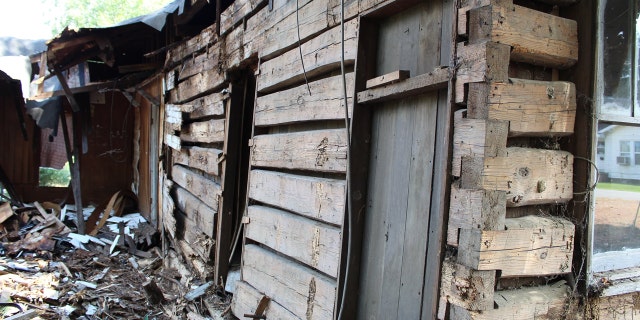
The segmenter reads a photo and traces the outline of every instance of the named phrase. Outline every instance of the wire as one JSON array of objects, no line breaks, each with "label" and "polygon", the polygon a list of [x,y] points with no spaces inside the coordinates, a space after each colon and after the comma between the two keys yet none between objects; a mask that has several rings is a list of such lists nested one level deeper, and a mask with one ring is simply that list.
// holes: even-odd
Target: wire
[{"label": "wire", "polygon": [[311,94],[310,87],[308,82],[306,69],[305,68],[302,52],[301,47],[300,27],[299,18],[299,0],[296,0],[296,21],[298,45],[298,49],[301,62],[305,81],[309,94],[310,96]]},{"label": "wire", "polygon": [[595,170],[595,181],[592,186],[588,187],[586,191],[580,192],[575,192],[574,195],[577,195],[586,194],[593,191],[596,187],[599,181],[599,169],[595,163],[591,160],[583,157],[578,156],[574,156],[574,159],[581,160],[583,160],[589,163]]}]

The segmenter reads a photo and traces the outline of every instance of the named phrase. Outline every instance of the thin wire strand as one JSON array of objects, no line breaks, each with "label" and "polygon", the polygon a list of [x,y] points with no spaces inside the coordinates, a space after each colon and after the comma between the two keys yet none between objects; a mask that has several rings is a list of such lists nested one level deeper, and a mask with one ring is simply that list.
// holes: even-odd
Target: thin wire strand
[{"label": "thin wire strand", "polygon": [[310,87],[308,81],[307,74],[303,58],[301,47],[300,27],[299,18],[299,0],[296,0],[296,20],[298,45],[298,49],[301,62],[305,81],[309,94],[310,96],[311,94]]},{"label": "thin wire strand", "polygon": [[575,192],[574,195],[580,195],[589,193],[593,191],[596,187],[599,181],[599,170],[597,166],[592,160],[582,157],[578,156],[574,156],[574,159],[582,160],[588,162],[595,170],[596,178],[595,176],[595,181],[592,186],[588,187],[585,191],[581,192]]}]

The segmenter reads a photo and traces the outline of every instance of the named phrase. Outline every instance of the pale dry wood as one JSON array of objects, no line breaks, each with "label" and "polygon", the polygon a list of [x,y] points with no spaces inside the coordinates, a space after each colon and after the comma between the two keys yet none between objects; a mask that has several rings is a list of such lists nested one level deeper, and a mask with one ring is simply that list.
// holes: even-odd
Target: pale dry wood
[{"label": "pale dry wood", "polygon": [[482,157],[462,156],[461,187],[467,189],[475,189],[498,190],[506,191],[507,205],[514,207],[534,204],[561,203],[571,200],[573,196],[573,154],[564,151],[511,147],[506,150],[506,156],[480,158]]},{"label": "pale dry wood", "polygon": [[218,160],[222,153],[222,150],[211,148],[206,148],[191,146],[193,147],[183,147],[178,151],[173,152],[173,162],[201,170],[209,174],[219,176],[220,172],[220,164]]},{"label": "pale dry wood", "polygon": [[182,103],[204,95],[222,87],[225,83],[227,79],[226,72],[220,70],[216,67],[196,74],[179,83],[176,87],[174,97],[173,96],[171,102],[178,103]]},{"label": "pale dry wood", "polygon": [[366,81],[366,89],[370,89],[381,86],[396,83],[408,79],[410,76],[410,70],[397,70],[392,72],[391,72],[384,75],[373,78]]},{"label": "pale dry wood", "polygon": [[245,227],[245,237],[261,243],[279,252],[297,260],[332,277],[337,278],[341,249],[341,233],[339,228],[318,222],[280,210],[267,207],[254,205],[248,207],[248,216],[251,220]]},{"label": "pale dry wood", "polygon": [[262,292],[274,301],[293,313],[296,317],[308,319],[329,319],[333,317],[333,311],[336,292],[336,281],[308,268],[254,245],[246,245],[243,255],[243,266],[242,270],[243,280]]},{"label": "pale dry wood", "polygon": [[207,264],[207,261],[203,261],[200,257],[192,248],[190,244],[183,240],[178,240],[177,242],[180,250],[185,259],[191,267],[195,270],[199,277],[205,279],[211,277],[213,273],[212,267]]},{"label": "pale dry wood", "polygon": [[174,134],[177,130],[178,132],[181,130],[182,122],[182,113],[180,105],[170,104],[165,104],[165,131],[167,131],[167,134]]},{"label": "pale dry wood", "polygon": [[362,91],[357,93],[358,103],[371,103],[387,101],[393,99],[405,98],[416,95],[445,88],[452,75],[448,67],[438,68],[431,72],[419,75],[397,83],[389,84],[379,87]]},{"label": "pale dry wood", "polygon": [[469,83],[468,110],[469,118],[484,119],[492,119],[509,121],[509,136],[563,136],[572,134],[574,129],[576,108],[576,92],[574,83],[556,81],[552,82],[517,79],[511,79],[504,83]]},{"label": "pale dry wood", "polygon": [[441,278],[441,288],[440,295],[450,303],[468,310],[489,310],[494,308],[494,288],[496,280],[496,272],[491,270],[487,271],[478,271],[465,266],[448,259],[442,263]]},{"label": "pale dry wood", "polygon": [[215,224],[218,207],[211,207],[186,190],[180,187],[175,187],[175,206],[181,211],[205,234],[210,237],[214,237],[215,233]]},{"label": "pale dry wood", "polygon": [[[287,124],[306,121],[326,120],[345,119],[343,92],[342,81],[342,76],[333,76],[309,83],[310,95],[306,84],[301,85],[294,88],[262,96],[257,98],[254,121],[256,126],[265,126]],[[349,112],[350,116],[353,109],[353,103],[354,79],[353,73],[347,73],[346,78]]]},{"label": "pale dry wood", "polygon": [[266,2],[266,0],[248,0],[244,1],[235,1],[231,3],[231,5],[221,12],[220,19],[220,34],[225,35],[233,26],[237,24],[243,20],[249,15]]},{"label": "pale dry wood", "polygon": [[640,308],[638,308],[638,297],[639,293],[637,291],[631,293],[612,296],[599,297],[591,299],[589,301],[591,312],[595,319],[612,319],[616,320],[633,319],[640,317]]},{"label": "pale dry wood", "polygon": [[173,185],[173,181],[169,180],[163,171],[161,175],[162,181],[162,196],[161,200],[162,204],[162,218],[164,227],[166,231],[168,231],[172,239],[175,239],[176,235],[176,221],[174,216],[174,212],[175,206],[173,199],[170,194],[170,191]]},{"label": "pale dry wood", "polygon": [[180,150],[181,148],[181,142],[180,137],[176,136],[172,134],[167,133],[166,135],[165,133],[165,138],[164,140],[165,144],[175,150]]},{"label": "pale dry wood", "polygon": [[251,162],[252,166],[290,169],[309,170],[315,171],[343,173],[346,169],[346,151],[347,145],[345,129],[331,129],[329,130],[319,130],[303,132],[261,135],[254,137],[253,141]]},{"label": "pale dry wood", "polygon": [[458,233],[460,229],[501,230],[505,228],[506,206],[506,194],[504,191],[490,190],[481,190],[461,189],[455,184],[451,186],[450,201],[450,212],[447,231],[447,244],[454,246],[458,246]]},{"label": "pale dry wood", "polygon": [[212,119],[207,121],[194,122],[187,125],[180,135],[181,140],[191,142],[210,143],[223,142],[225,138],[225,119]]},{"label": "pale dry wood", "polygon": [[165,77],[166,91],[170,91],[174,89],[176,84],[177,84],[177,77],[178,67],[171,69],[165,73]]},{"label": "pale dry wood", "polygon": [[218,203],[221,192],[221,187],[213,181],[197,173],[179,165],[174,165],[172,168],[172,180],[177,184],[184,188],[211,208],[218,208]]},{"label": "pale dry wood", "polygon": [[225,104],[229,96],[229,93],[217,92],[197,99],[188,103],[180,105],[182,112],[185,112],[188,119],[193,120],[206,117],[215,116],[224,116]]},{"label": "pale dry wood", "polygon": [[346,186],[343,180],[310,177],[262,170],[252,170],[250,176],[249,197],[254,200],[297,213],[304,216],[336,225],[342,225],[344,217],[345,191]]},{"label": "pale dry wood", "polygon": [[221,66],[219,66],[225,70],[228,70],[237,68],[242,64],[244,60],[250,57],[250,55],[245,55],[245,47],[243,41],[244,28],[239,27],[234,29],[223,38],[220,43],[221,47]]},{"label": "pale dry wood", "polygon": [[178,71],[178,82],[184,81],[186,79],[197,74],[216,68],[218,68],[218,64],[220,63],[220,52],[221,48],[220,42],[208,47],[206,51],[200,54],[194,55],[186,59],[182,62],[181,67]]},{"label": "pale dry wood", "polygon": [[0,205],[0,224],[1,224],[9,218],[13,216],[14,214],[13,210],[10,203],[8,202],[6,202]]},{"label": "pale dry wood", "polygon": [[484,157],[502,157],[506,156],[506,146],[509,127],[509,122],[498,120],[487,120],[463,118],[460,114],[465,112],[461,110],[456,113],[454,120],[453,149],[452,158],[452,175],[458,177],[461,175],[461,160],[463,156]]},{"label": "pale dry wood", "polygon": [[[255,314],[256,311],[261,300],[264,295],[244,281],[236,281],[236,291],[233,296],[231,307],[231,311],[236,317],[241,318],[246,314]],[[264,314],[268,319],[294,319],[295,315],[281,306],[281,305],[274,301],[270,301]]]},{"label": "pale dry wood", "polygon": [[166,67],[171,67],[180,62],[184,59],[208,47],[217,41],[216,24],[213,24],[203,30],[197,35],[187,40],[174,48],[170,49],[167,53],[165,64]]},{"label": "pale dry wood", "polygon": [[464,85],[473,82],[486,82],[490,81],[499,82],[506,82],[508,79],[508,69],[510,58],[510,46],[492,42],[482,42],[484,43],[470,44],[458,43],[457,48],[457,68],[455,86],[455,103],[461,103],[466,101]]},{"label": "pale dry wood", "polygon": [[495,230],[461,229],[458,250],[458,262],[476,270],[500,270],[503,277],[524,276],[538,276],[567,273],[571,271],[575,227],[571,222],[562,218],[555,217],[526,216],[519,218],[511,218],[505,219],[505,230]]}]

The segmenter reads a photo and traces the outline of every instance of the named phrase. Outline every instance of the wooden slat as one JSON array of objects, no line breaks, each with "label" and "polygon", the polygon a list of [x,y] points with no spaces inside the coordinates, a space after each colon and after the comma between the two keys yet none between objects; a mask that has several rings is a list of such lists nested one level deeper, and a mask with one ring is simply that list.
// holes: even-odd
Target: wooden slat
[{"label": "wooden slat", "polygon": [[188,104],[184,104],[180,105],[182,112],[188,113],[187,116],[188,119],[193,120],[206,117],[215,116],[220,116],[224,115],[225,103],[228,98],[228,93],[216,92],[190,102]]},{"label": "wooden slat", "polygon": [[442,265],[442,273],[441,297],[446,299],[450,303],[468,310],[489,310],[494,308],[494,288],[496,280],[496,271],[481,271],[475,270],[450,260],[445,260]]},{"label": "wooden slat", "polygon": [[218,199],[221,193],[221,189],[219,185],[213,181],[199,174],[179,165],[174,165],[172,168],[172,180],[177,184],[184,188],[211,208],[218,208]]},{"label": "wooden slat", "polygon": [[[335,69],[340,65],[341,49],[341,31],[339,27],[335,27],[302,44],[301,47],[303,59],[308,78]],[[304,80],[304,75],[298,49],[295,48],[271,60],[266,61],[260,65],[260,73],[257,80],[257,87],[259,92],[266,93],[280,87],[291,85]],[[344,46],[344,58],[347,65],[353,64],[355,59],[357,46],[357,39],[358,19],[354,19],[345,23]]]},{"label": "wooden slat", "polygon": [[447,244],[454,246],[458,246],[458,229],[502,230],[503,230],[505,225],[506,209],[506,194],[504,191],[492,190],[480,190],[460,189],[457,185],[453,185],[451,189],[450,199],[450,212],[447,231]]},{"label": "wooden slat", "polygon": [[451,73],[449,67],[435,69],[431,72],[413,77],[401,82],[385,85],[381,87],[366,90],[362,91],[357,94],[358,99],[358,103],[370,103],[387,101],[393,99],[404,98],[440,89],[446,87],[448,82],[451,77]]},{"label": "wooden slat", "polygon": [[525,216],[520,218],[511,218],[505,219],[506,230],[495,230],[461,229],[458,250],[458,262],[476,270],[500,270],[503,277],[518,276],[539,276],[571,272],[572,258],[574,243],[574,225],[567,220],[556,217]]},{"label": "wooden slat", "polygon": [[194,222],[203,233],[212,238],[215,234],[215,224],[218,207],[211,207],[186,190],[180,187],[175,187],[175,206],[187,216],[190,220]]},{"label": "wooden slat", "polygon": [[[244,314],[254,314],[261,300],[264,295],[244,281],[236,281],[236,291],[233,295],[233,298],[231,308],[232,313],[237,317],[241,319],[244,317]],[[269,319],[294,319],[295,315],[290,312],[274,301],[270,301],[264,314]]]},{"label": "wooden slat", "polygon": [[492,41],[512,46],[511,55],[513,61],[523,62],[548,67],[564,69],[570,67],[576,63],[578,56],[577,23],[572,20],[563,18],[535,10],[516,5],[493,5],[469,10],[469,39],[472,44],[484,41]]},{"label": "wooden slat", "polygon": [[343,173],[346,169],[346,133],[344,129],[332,129],[304,132],[264,135],[255,136],[253,141],[251,165],[259,167],[266,167]]},{"label": "wooden slat", "polygon": [[464,85],[473,82],[483,82],[487,81],[504,82],[508,81],[508,69],[510,58],[510,48],[508,45],[489,42],[470,44],[458,43],[457,47],[458,69],[456,73],[455,90],[455,103],[461,103],[466,101]]},{"label": "wooden slat", "polygon": [[462,156],[461,187],[467,189],[506,190],[507,205],[512,207],[537,204],[568,202],[573,196],[573,156],[569,152],[563,151],[509,147],[506,152],[506,156],[500,157],[484,157]]},{"label": "wooden slat", "polygon": [[227,33],[233,26],[237,24],[244,19],[250,14],[254,12],[255,10],[266,2],[266,0],[249,0],[247,1],[235,1],[221,13],[220,20],[220,34],[223,35]]},{"label": "wooden slat", "polygon": [[336,282],[325,276],[308,268],[254,245],[246,245],[243,255],[243,265],[242,270],[243,280],[251,285],[291,312],[297,317],[308,319],[329,319],[333,317],[333,313],[336,290]]},{"label": "wooden slat", "polygon": [[251,206],[247,209],[250,221],[246,226],[245,236],[263,244],[279,252],[295,259],[332,277],[337,278],[341,249],[341,234],[340,229],[283,211],[262,206]]},{"label": "wooden slat", "polygon": [[[263,126],[287,124],[306,121],[327,120],[344,119],[345,114],[344,107],[342,80],[342,76],[333,76],[309,83],[311,94],[310,96],[306,84],[290,89],[258,97],[255,109],[255,126]],[[349,115],[353,109],[353,96],[354,80],[353,73],[347,73],[346,78],[348,99]]]},{"label": "wooden slat", "polygon": [[509,136],[565,136],[573,133],[576,109],[576,99],[575,84],[568,82],[552,82],[517,79],[511,79],[504,83],[469,83],[468,109],[468,118],[505,120],[509,122]]},{"label": "wooden slat", "polygon": [[249,197],[254,200],[297,213],[304,216],[336,225],[342,225],[344,217],[345,191],[345,182],[341,180],[322,178],[309,177],[263,170],[252,170],[250,176]]},{"label": "wooden slat", "polygon": [[182,147],[179,151],[173,152],[173,162],[201,170],[209,174],[220,176],[220,165],[218,160],[223,151],[218,149],[197,147]]},{"label": "wooden slat", "polygon": [[461,170],[461,160],[463,156],[486,157],[502,157],[506,156],[506,147],[509,125],[508,121],[492,120],[484,120],[463,118],[459,115],[464,112],[459,110],[454,118],[453,150],[452,157],[452,176],[460,177]]},{"label": "wooden slat", "polygon": [[210,143],[223,142],[225,138],[225,119],[213,119],[199,122],[195,122],[188,124],[184,130],[182,131],[180,136],[181,140],[191,142]]},{"label": "wooden slat", "polygon": [[408,79],[410,76],[410,70],[397,70],[392,72],[391,72],[384,75],[373,78],[366,81],[366,89],[370,89],[381,86],[396,83]]}]

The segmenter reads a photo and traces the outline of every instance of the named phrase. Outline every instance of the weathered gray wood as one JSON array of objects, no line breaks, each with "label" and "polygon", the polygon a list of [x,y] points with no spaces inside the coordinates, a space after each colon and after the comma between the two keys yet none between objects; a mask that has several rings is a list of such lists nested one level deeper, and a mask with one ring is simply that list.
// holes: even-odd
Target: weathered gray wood
[{"label": "weathered gray wood", "polygon": [[213,273],[212,267],[207,264],[192,248],[190,244],[183,240],[177,241],[179,249],[187,262],[196,272],[198,276],[204,279],[211,277]]},{"label": "weathered gray wood", "polygon": [[187,40],[176,47],[168,50],[166,59],[165,66],[171,67],[182,61],[184,59],[208,47],[213,43],[217,42],[216,24],[214,24],[204,29],[197,35]]},{"label": "weathered gray wood", "polygon": [[249,15],[266,2],[266,0],[251,0],[247,1],[235,1],[221,13],[219,25],[220,25],[220,34],[222,35],[226,34],[233,26],[237,24],[243,20]]},{"label": "weathered gray wood", "polygon": [[[244,281],[236,281],[236,291],[233,296],[231,307],[231,311],[236,317],[241,318],[246,314],[254,314],[261,300],[264,295]],[[281,306],[281,305],[274,301],[270,301],[264,314],[269,319],[294,319],[296,316]]]},{"label": "weathered gray wood", "polygon": [[557,203],[569,201],[573,196],[573,155],[565,151],[548,150],[511,147],[506,150],[506,156],[484,158],[469,156],[462,156],[461,187],[467,189],[475,189],[498,190],[506,191],[507,199],[507,206],[521,206],[535,204]]},{"label": "weathered gray wood", "polygon": [[258,201],[287,210],[318,220],[327,222],[336,225],[342,225],[344,217],[346,184],[343,180],[310,177],[262,170],[252,170],[250,174],[249,198]]},{"label": "weathered gray wood", "polygon": [[481,190],[461,189],[456,185],[452,185],[450,197],[450,212],[447,231],[447,244],[454,246],[458,246],[458,235],[459,229],[501,230],[504,230],[506,213],[506,192],[495,190]]},{"label": "weathered gray wood", "polygon": [[202,232],[210,237],[215,236],[215,224],[218,207],[210,207],[198,198],[186,190],[180,187],[175,187],[175,203],[176,207],[195,223]]},{"label": "weathered gray wood", "polygon": [[476,270],[500,270],[503,277],[522,276],[538,276],[567,273],[571,271],[575,227],[571,222],[562,218],[552,217],[524,216],[526,217],[505,219],[506,230],[495,230],[461,229],[458,250],[458,262]]},{"label": "weathered gray wood", "polygon": [[191,216],[187,216],[181,212],[177,210],[175,217],[179,225],[184,228],[181,230],[177,230],[180,239],[185,241],[190,247],[193,252],[196,253],[203,262],[208,263],[212,256],[212,251],[214,248],[215,240],[206,234],[200,227],[207,227],[200,225],[191,218],[202,218],[193,214]]},{"label": "weathered gray wood", "polygon": [[176,235],[176,221],[174,216],[174,212],[175,206],[173,199],[170,194],[170,190],[173,185],[173,181],[169,180],[163,172],[162,175],[162,200],[161,198],[162,206],[162,219],[164,228],[168,231],[172,239],[175,239]]},{"label": "weathered gray wood", "polygon": [[450,303],[468,310],[489,310],[494,308],[494,290],[496,279],[496,271],[481,271],[475,270],[450,260],[445,260],[442,265],[442,273],[441,297],[446,299]]},{"label": "weathered gray wood", "polygon": [[223,142],[225,138],[225,119],[211,119],[211,120],[189,123],[181,133],[180,137],[183,141],[207,143]]},{"label": "weathered gray wood", "polygon": [[346,149],[347,145],[345,129],[332,129],[330,130],[320,130],[305,132],[263,135],[256,136],[253,140],[251,165],[259,167],[265,167],[308,170],[326,172],[346,172]]},{"label": "weathered gray wood", "polygon": [[165,130],[167,130],[168,134],[172,134],[176,131],[180,131],[182,123],[182,113],[179,105],[169,104],[165,104]]},{"label": "weathered gray wood", "polygon": [[220,43],[216,43],[216,44],[209,46],[206,51],[200,54],[194,55],[190,58],[184,60],[180,69],[178,69],[178,80],[179,82],[183,81],[188,78],[206,71],[218,68],[218,64],[220,60]]},{"label": "weathered gray wood", "polygon": [[194,75],[179,83],[176,87],[175,92],[175,98],[171,99],[175,103],[182,103],[212,92],[217,89],[221,88],[225,83],[227,79],[226,77],[226,73],[220,70],[216,67],[213,68]]},{"label": "weathered gray wood", "polygon": [[452,76],[449,68],[437,68],[434,71],[416,76],[397,83],[389,84],[357,93],[358,103],[370,103],[386,101],[393,99],[404,98],[440,89],[445,87]]},{"label": "weathered gray wood", "polygon": [[211,148],[206,148],[191,146],[193,147],[184,147],[177,151],[173,152],[173,163],[180,164],[204,171],[206,173],[218,176],[220,175],[220,165],[218,160],[222,153],[222,150]]},{"label": "weathered gray wood", "polygon": [[248,216],[250,220],[246,227],[245,236],[263,244],[281,253],[293,258],[330,276],[337,278],[341,249],[341,238],[340,229],[276,209],[256,205],[248,207]]},{"label": "weathered gray wood", "polygon": [[180,105],[181,111],[187,113],[187,118],[193,120],[205,117],[215,116],[219,116],[224,115],[225,103],[228,98],[228,93],[216,92],[190,102],[189,103]]},{"label": "weathered gray wood", "polygon": [[181,148],[181,142],[180,137],[176,136],[172,134],[165,134],[164,143],[170,147],[175,150],[180,150]]},{"label": "weathered gray wood", "polygon": [[370,89],[381,86],[395,83],[403,81],[410,77],[410,70],[397,70],[392,72],[391,72],[384,75],[373,78],[366,81],[366,89]]},{"label": "weathered gray wood", "polygon": [[[255,108],[255,113],[254,122],[256,127],[274,125],[287,124],[306,121],[327,120],[344,119],[345,114],[344,107],[342,80],[342,76],[333,76],[309,83],[310,95],[306,84],[290,89],[258,97]],[[353,96],[354,80],[353,73],[347,73],[346,77],[349,112],[350,115],[353,108]]]},{"label": "weathered gray wood", "polygon": [[508,81],[508,69],[510,58],[510,46],[492,42],[482,42],[484,43],[470,44],[459,43],[457,46],[457,57],[458,69],[456,74],[455,89],[455,103],[461,103],[466,101],[464,85],[473,82],[483,82],[487,81],[504,82]]},{"label": "weathered gray wood", "polygon": [[172,168],[172,180],[177,184],[184,188],[211,208],[218,208],[218,201],[221,194],[221,189],[219,185],[212,180],[209,179],[180,165],[174,165]]},{"label": "weathered gray wood", "polygon": [[308,319],[329,319],[333,317],[333,309],[336,291],[336,281],[308,268],[254,245],[246,245],[243,254],[243,266],[242,270],[243,280],[291,312],[297,317]]},{"label": "weathered gray wood", "polygon": [[464,110],[459,110],[454,118],[453,150],[452,155],[452,175],[458,177],[461,175],[461,160],[463,156],[486,157],[502,157],[506,156],[506,150],[507,138],[509,130],[509,122],[498,120],[489,120],[471,119],[460,117]]}]

